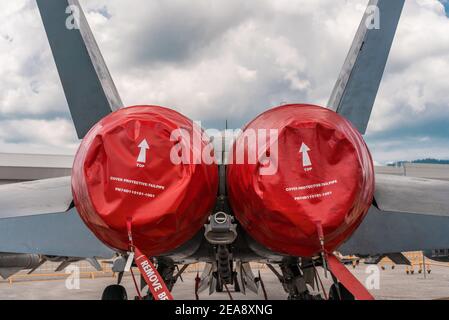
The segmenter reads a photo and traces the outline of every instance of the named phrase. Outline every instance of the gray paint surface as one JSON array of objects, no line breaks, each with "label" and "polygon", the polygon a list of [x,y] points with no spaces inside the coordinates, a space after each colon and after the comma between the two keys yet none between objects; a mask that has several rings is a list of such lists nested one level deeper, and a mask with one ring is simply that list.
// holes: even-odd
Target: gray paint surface
[{"label": "gray paint surface", "polygon": [[28,181],[43,179],[58,178],[56,177],[71,176],[71,169],[61,168],[35,167],[0,167],[0,184],[13,183],[18,183]]},{"label": "gray paint surface", "polygon": [[0,153],[0,184],[17,183],[34,180],[55,178],[59,177],[70,176],[74,157],[71,155],[36,154],[2,153]]},{"label": "gray paint surface", "polygon": [[34,168],[64,169],[71,169],[73,164],[74,159],[73,155],[40,154],[7,153],[0,153],[0,167]]},{"label": "gray paint surface", "polygon": [[[79,257],[110,257],[114,252],[105,246],[86,228],[74,208],[65,213],[67,202],[71,200],[68,177],[55,181],[42,181],[27,185],[22,184],[0,190],[0,202],[3,207],[0,214],[0,252],[33,253],[58,256]],[[112,111],[122,107],[122,103],[84,15],[77,0],[37,0],[41,14],[76,129],[80,138],[97,122]],[[404,187],[404,182],[391,179],[386,181],[378,180],[378,190],[376,196],[381,208],[404,212],[381,211],[373,206],[365,220],[355,234],[342,248],[343,252],[369,254],[432,249],[449,247],[449,216],[445,213],[444,202],[445,188],[423,181],[416,189]],[[363,19],[329,103],[329,107],[349,119],[363,134],[366,129],[405,0],[371,0],[369,5],[376,5],[380,8],[381,26],[379,30],[368,30],[365,24],[367,14]],[[69,5],[75,6],[80,11],[79,29],[66,29],[67,11]],[[422,189],[421,193],[433,191],[436,196],[429,201],[418,204],[420,200],[416,193],[428,183],[431,189]],[[394,205],[395,198],[399,205]]]},{"label": "gray paint surface", "polygon": [[449,216],[395,212],[381,211],[374,207],[372,207],[364,221],[349,240],[343,246],[338,249],[342,254],[355,254],[372,255],[388,253],[419,251],[449,248]]},{"label": "gray paint surface", "polygon": [[367,216],[355,233],[339,250],[344,254],[361,254],[370,255],[401,252],[420,251],[449,248],[449,182],[417,178],[386,175],[376,175],[376,189],[375,198],[378,207],[372,206]]},{"label": "gray paint surface", "polygon": [[0,218],[6,218],[37,215],[51,213],[64,212],[68,210],[72,202],[71,181],[71,177],[64,177],[52,179],[34,181],[0,186]]},{"label": "gray paint surface", "polygon": [[380,29],[368,28],[366,21],[369,20],[373,12],[368,10],[365,14],[362,20],[341,72],[328,103],[329,108],[337,112],[345,117],[353,123],[363,135],[366,131],[367,127],[380,84],[394,37],[404,4],[404,0],[370,0],[369,6],[377,6],[379,10],[380,22]]},{"label": "gray paint surface", "polygon": [[11,253],[18,253],[39,254],[51,256],[70,257],[85,258],[89,257],[110,258],[114,255],[114,252],[99,241],[85,225],[74,208],[65,213],[47,214],[35,216],[21,217],[6,219],[0,219],[0,252]]},{"label": "gray paint surface", "polygon": [[[70,110],[79,138],[83,138],[93,125],[111,112],[122,107],[122,102],[113,81],[79,3],[77,0],[37,0],[38,5],[52,51]],[[70,5],[79,10],[79,29],[70,29],[66,27],[66,22],[70,15],[65,12]]]},{"label": "gray paint surface", "polygon": [[376,184],[375,199],[378,206],[382,211],[399,212],[414,213],[434,215],[449,216],[449,181],[444,181],[425,179],[421,178],[387,175],[378,175],[376,177]]}]

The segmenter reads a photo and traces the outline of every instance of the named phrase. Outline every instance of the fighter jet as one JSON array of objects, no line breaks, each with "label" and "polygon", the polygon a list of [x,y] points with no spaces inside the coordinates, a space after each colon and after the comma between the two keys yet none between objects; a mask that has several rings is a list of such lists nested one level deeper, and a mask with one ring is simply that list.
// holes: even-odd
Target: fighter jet
[{"label": "fighter jet", "polygon": [[[449,248],[449,182],[374,174],[370,153],[362,137],[366,131],[405,0],[371,0],[356,35],[326,108],[307,104],[288,104],[269,110],[249,123],[235,141],[214,141],[184,116],[167,108],[146,105],[129,107],[123,104],[78,1],[74,0],[37,0],[38,6],[77,133],[82,142],[74,162],[72,177],[68,177],[0,186],[0,253],[0,275],[7,277],[22,269],[35,269],[48,260],[61,262],[61,269],[74,261],[87,260],[98,267],[97,259],[112,259],[114,271],[119,274],[118,281],[105,289],[102,299],[127,299],[128,295],[121,283],[124,272],[138,266],[143,279],[137,295],[143,298],[159,300],[172,298],[171,290],[189,264],[202,262],[207,265],[195,284],[195,293],[227,290],[231,287],[242,292],[264,290],[263,280],[251,270],[251,261],[266,264],[278,278],[290,299],[372,299],[371,295],[340,262],[334,252],[361,256],[392,255],[400,252]],[[334,280],[330,293],[319,287],[317,268],[323,268]],[[199,149],[222,159],[220,163],[198,160],[194,153]],[[251,132],[270,132],[261,139],[256,135],[256,148],[250,146]],[[254,163],[238,158],[238,149],[249,156],[253,150],[256,156]],[[75,17],[72,27],[66,27],[69,14]],[[378,28],[372,20],[380,17]]]}]

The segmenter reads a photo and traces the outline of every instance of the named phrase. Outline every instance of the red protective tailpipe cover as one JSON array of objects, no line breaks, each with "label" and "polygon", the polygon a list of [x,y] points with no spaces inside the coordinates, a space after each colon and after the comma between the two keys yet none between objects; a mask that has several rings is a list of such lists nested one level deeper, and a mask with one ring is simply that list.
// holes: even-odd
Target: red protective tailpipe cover
[{"label": "red protective tailpipe cover", "polygon": [[126,252],[129,248],[127,228],[128,218],[132,221],[134,244],[146,255],[151,257],[172,251],[190,239],[201,229],[215,204],[218,186],[218,169],[216,164],[205,164],[201,162],[174,163],[171,157],[174,153],[181,157],[194,157],[194,148],[203,149],[207,144],[201,138],[198,145],[183,142],[183,148],[176,148],[181,141],[173,138],[173,132],[181,129],[193,138],[195,128],[191,120],[170,109],[154,106],[138,106],[119,110],[111,114],[94,126],[84,139],[75,158],[72,179],[72,189],[76,207],[82,219],[97,237],[110,247]]},{"label": "red protective tailpipe cover", "polygon": [[[234,213],[244,228],[253,238],[273,251],[289,255],[306,257],[315,255],[323,250],[331,252],[337,248],[352,234],[362,221],[372,203],[374,188],[374,173],[372,159],[363,138],[350,122],[331,110],[311,105],[287,105],[267,111],[248,124],[243,133],[236,141],[233,148],[227,174],[229,195]],[[277,134],[273,136],[267,134],[266,142],[261,144],[259,134],[257,146],[248,143],[249,131],[258,133],[276,130]],[[257,154],[257,163],[249,163],[247,156],[244,163],[238,163],[238,154],[243,148],[246,155]],[[270,174],[261,175],[261,170],[268,166],[276,167],[276,171]]]}]

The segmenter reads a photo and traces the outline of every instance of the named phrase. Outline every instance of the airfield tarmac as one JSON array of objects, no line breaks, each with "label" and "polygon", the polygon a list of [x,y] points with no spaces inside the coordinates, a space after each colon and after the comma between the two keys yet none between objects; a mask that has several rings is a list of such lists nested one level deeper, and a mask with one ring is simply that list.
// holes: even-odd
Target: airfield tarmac
[{"label": "airfield tarmac", "polygon": [[[380,270],[380,287],[376,290],[370,290],[376,299],[389,300],[395,299],[416,300],[422,300],[449,299],[449,267],[433,266],[431,274],[422,275],[416,272],[412,275],[407,275],[403,266],[396,266],[394,270],[389,267],[384,271]],[[115,279],[106,276],[106,278],[86,279],[80,279],[80,290],[67,290],[64,279],[43,281],[14,282],[12,285],[5,281],[0,283],[0,300],[99,300],[103,290],[106,286],[114,283]],[[267,291],[268,298],[272,300],[286,300],[286,295],[276,277],[268,270],[262,270],[261,274]],[[173,294],[175,299],[182,300],[189,300],[194,299],[194,283],[195,273],[186,273],[183,277],[184,281],[176,284]],[[245,296],[240,293],[230,292],[235,300],[260,300],[264,299],[262,292],[257,295],[250,292]],[[210,297],[206,291],[200,294],[200,300],[229,300],[228,293],[215,293]],[[367,276],[366,271],[367,266],[362,264],[355,269],[348,267],[360,281],[365,282]],[[123,284],[127,289],[130,298],[134,298],[135,290],[131,277],[124,277]],[[321,276],[327,291],[332,281]]]}]

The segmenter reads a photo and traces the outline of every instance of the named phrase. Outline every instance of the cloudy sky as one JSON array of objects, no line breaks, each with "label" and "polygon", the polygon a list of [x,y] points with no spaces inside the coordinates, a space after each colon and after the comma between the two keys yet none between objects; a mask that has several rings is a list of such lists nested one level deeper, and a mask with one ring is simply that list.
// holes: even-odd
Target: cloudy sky
[{"label": "cloudy sky", "polygon": [[[176,0],[81,0],[89,21],[125,104],[157,104],[173,108],[196,120],[202,120],[206,127],[223,128],[227,118],[232,128],[238,128],[268,108],[287,102],[303,102],[326,105],[368,0],[248,0],[244,1]],[[407,0],[390,58],[366,137],[377,163],[432,157],[449,159],[449,21],[443,3],[449,8],[448,1],[426,0]],[[0,152],[60,153],[73,154],[78,144],[67,106],[34,0],[16,0],[0,2]]]}]

